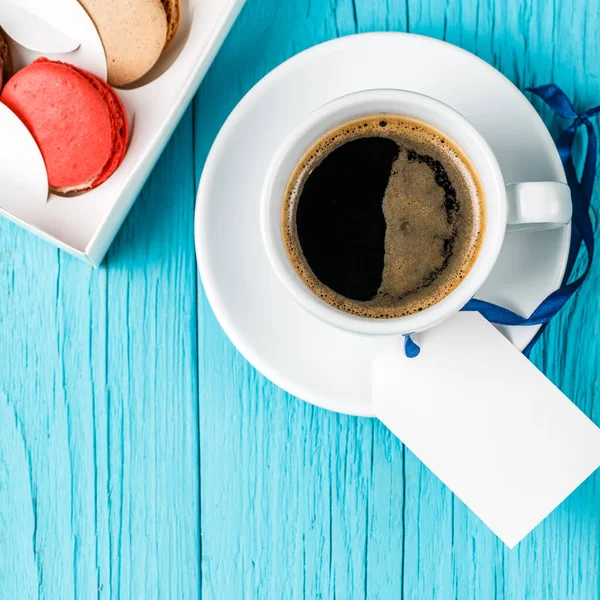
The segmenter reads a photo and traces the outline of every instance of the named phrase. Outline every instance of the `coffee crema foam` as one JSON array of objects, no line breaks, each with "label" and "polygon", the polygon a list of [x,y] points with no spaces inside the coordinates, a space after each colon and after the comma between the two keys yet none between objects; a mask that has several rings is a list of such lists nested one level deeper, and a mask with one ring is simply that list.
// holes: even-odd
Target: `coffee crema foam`
[{"label": "coffee crema foam", "polygon": [[485,226],[484,196],[479,178],[464,153],[442,133],[419,121],[396,115],[382,114],[351,121],[327,133],[304,155],[289,179],[282,208],[282,230],[285,247],[294,268],[307,286],[329,304],[348,313],[371,318],[392,318],[413,314],[436,304],[456,288],[469,272],[478,255]]}]

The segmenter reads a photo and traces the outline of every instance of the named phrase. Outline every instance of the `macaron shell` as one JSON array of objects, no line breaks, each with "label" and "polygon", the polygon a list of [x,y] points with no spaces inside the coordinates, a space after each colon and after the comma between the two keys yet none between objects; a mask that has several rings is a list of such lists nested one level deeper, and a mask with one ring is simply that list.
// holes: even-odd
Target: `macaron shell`
[{"label": "macaron shell", "polygon": [[113,141],[112,152],[108,161],[100,173],[90,186],[94,188],[98,186],[109,178],[123,161],[127,148],[129,136],[129,130],[126,112],[121,100],[114,90],[107,84],[96,76],[84,70],[68,64],[68,66],[87,79],[103,98],[109,110],[111,121],[111,128]]},{"label": "macaron shell", "polygon": [[0,99],[5,104],[21,119],[33,136],[42,152],[48,173],[50,188],[77,188],[91,185],[100,175],[113,154],[113,128],[109,109],[104,99],[85,77],[69,66],[40,59],[17,72],[4,87]]},{"label": "macaron shell", "polygon": [[95,24],[102,41],[106,55],[108,70],[108,81],[112,86],[120,87],[133,83],[145,75],[154,65],[160,56],[167,40],[167,18],[161,0],[79,0]]},{"label": "macaron shell", "polygon": [[4,31],[0,27],[0,92],[3,86],[12,74],[12,63],[9,46],[6,40]]},{"label": "macaron shell", "polygon": [[167,39],[164,47],[165,51],[169,47],[175,36],[178,30],[180,22],[180,15],[181,11],[180,6],[180,0],[162,0],[163,6],[166,14],[167,22]]}]

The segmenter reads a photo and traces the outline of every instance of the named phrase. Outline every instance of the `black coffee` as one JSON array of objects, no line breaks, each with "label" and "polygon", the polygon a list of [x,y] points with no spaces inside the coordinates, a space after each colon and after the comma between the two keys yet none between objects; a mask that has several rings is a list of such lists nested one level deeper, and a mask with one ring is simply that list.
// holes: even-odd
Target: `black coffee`
[{"label": "black coffee", "polygon": [[465,277],[477,257],[485,224],[483,192],[477,174],[466,157],[456,145],[438,131],[418,121],[394,115],[378,115],[349,122],[328,133],[305,154],[289,180],[285,195],[282,217],[283,235],[289,257],[298,273],[309,288],[329,304],[350,313],[373,318],[390,318],[411,314],[433,305],[449,294]]}]

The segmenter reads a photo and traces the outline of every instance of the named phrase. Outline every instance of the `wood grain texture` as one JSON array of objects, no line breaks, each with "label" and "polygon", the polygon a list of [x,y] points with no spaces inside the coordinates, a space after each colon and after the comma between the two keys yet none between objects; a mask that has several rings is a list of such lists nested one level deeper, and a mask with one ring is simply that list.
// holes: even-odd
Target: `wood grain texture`
[{"label": "wood grain texture", "polygon": [[[220,329],[198,283],[193,250],[194,193],[210,145],[229,112],[252,85],[283,60],[316,43],[350,33],[377,30],[410,31],[452,41],[489,61],[521,87],[555,80],[583,108],[600,102],[600,0],[585,3],[503,0],[250,0],[149,180],[103,266],[95,272],[5,221],[0,221],[0,483],[0,599],[140,598],[273,599],[597,600],[600,596],[600,474],[591,477],[513,552],[509,551],[400,443],[378,422],[334,414],[309,406],[277,389],[245,362]],[[533,361],[596,422],[600,424],[600,269],[597,264],[581,293],[564,308],[534,352]],[[554,134],[563,125],[536,103]]]},{"label": "wood grain texture", "polygon": [[0,598],[115,598],[196,597],[199,592],[199,502],[195,261],[193,252],[192,223],[195,183],[192,154],[192,116],[189,110],[132,211],[102,270],[95,271],[4,221],[0,222],[0,283],[4,295],[0,311],[0,476]]}]

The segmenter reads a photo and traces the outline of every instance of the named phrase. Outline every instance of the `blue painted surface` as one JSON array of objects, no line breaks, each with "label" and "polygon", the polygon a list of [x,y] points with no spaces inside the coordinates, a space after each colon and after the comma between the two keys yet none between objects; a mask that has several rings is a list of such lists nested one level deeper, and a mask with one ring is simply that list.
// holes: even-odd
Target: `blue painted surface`
[{"label": "blue painted surface", "polygon": [[[419,461],[376,421],[341,416],[309,406],[275,388],[247,364],[220,330],[197,281],[193,246],[193,215],[195,190],[208,149],[228,113],[251,86],[284,59],[316,43],[348,33],[386,29],[427,34],[460,45],[492,63],[521,87],[555,80],[582,108],[600,101],[600,0],[583,3],[505,0],[249,0],[243,12],[134,207],[102,269],[94,271],[7,222],[0,223],[0,599],[141,598],[306,598],[595,600],[600,597],[600,474],[591,477],[513,552],[507,550]],[[600,423],[599,358],[600,267],[596,266],[583,290],[550,327],[532,356],[536,364],[596,422]],[[553,132],[559,124],[542,112]]]}]

